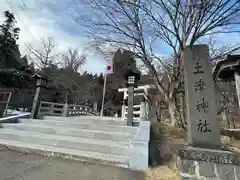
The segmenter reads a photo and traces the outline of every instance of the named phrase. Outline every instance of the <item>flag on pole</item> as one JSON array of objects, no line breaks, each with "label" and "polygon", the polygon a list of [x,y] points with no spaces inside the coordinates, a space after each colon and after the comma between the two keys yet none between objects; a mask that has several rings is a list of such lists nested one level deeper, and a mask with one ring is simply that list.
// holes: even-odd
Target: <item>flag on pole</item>
[{"label": "flag on pole", "polygon": [[107,75],[112,74],[113,74],[113,65],[107,65],[105,70],[104,81],[103,93],[102,104],[100,115],[101,116],[103,116],[104,106],[104,102],[106,90],[107,76]]},{"label": "flag on pole", "polygon": [[113,74],[113,69],[112,65],[108,65],[107,64],[106,69],[105,75]]}]

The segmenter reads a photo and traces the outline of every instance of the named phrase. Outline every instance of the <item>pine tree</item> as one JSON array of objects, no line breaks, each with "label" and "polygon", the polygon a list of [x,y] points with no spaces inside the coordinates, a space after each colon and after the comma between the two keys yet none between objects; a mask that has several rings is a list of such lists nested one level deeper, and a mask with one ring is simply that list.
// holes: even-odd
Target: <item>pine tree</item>
[{"label": "pine tree", "polygon": [[29,66],[27,56],[26,55],[21,58],[21,63],[23,67],[28,68]]},{"label": "pine tree", "polygon": [[9,68],[20,69],[22,68],[21,61],[21,56],[18,45],[17,45],[16,41],[17,41],[19,37],[19,33],[20,29],[17,27],[15,27],[16,21],[16,20],[13,14],[8,11],[6,11],[5,10],[4,15],[6,19],[0,27],[0,67],[3,68]]}]

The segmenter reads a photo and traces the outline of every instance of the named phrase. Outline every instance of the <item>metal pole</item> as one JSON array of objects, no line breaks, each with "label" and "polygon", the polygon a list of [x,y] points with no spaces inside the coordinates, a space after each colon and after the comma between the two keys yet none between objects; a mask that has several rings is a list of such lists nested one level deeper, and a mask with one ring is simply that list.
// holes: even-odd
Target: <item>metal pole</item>
[{"label": "metal pole", "polygon": [[104,84],[103,91],[102,104],[101,109],[100,116],[103,116],[104,103],[106,90],[106,86],[107,76],[106,74],[104,77]]}]

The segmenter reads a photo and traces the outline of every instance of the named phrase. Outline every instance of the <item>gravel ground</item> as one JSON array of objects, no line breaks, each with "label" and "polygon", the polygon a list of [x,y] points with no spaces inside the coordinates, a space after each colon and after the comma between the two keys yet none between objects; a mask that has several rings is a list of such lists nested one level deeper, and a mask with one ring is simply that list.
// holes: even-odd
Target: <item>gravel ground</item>
[{"label": "gravel ground", "polygon": [[13,151],[0,150],[0,179],[3,180],[78,180],[76,179],[83,180],[144,180],[144,172],[131,171],[126,169],[101,165],[82,163],[76,161],[70,160],[66,160],[58,158],[49,158],[34,154],[26,154]]},{"label": "gravel ground", "polygon": [[142,171],[133,171],[126,169],[101,165],[91,164],[78,162],[73,160],[66,160],[59,158],[55,158],[45,157],[40,155],[34,154],[28,154],[4,149],[0,149],[0,180],[56,180],[96,180],[175,180],[177,179],[173,171],[166,166],[162,166],[158,168],[150,168],[146,170]]},{"label": "gravel ground", "polygon": [[[171,147],[169,150],[169,142],[166,142],[164,137],[171,137],[172,135],[166,126],[163,126],[163,124],[159,124],[151,134],[150,149],[150,164],[156,168],[149,168],[145,170],[141,171],[133,171],[126,169],[101,165],[86,163],[82,163],[77,161],[51,157],[45,157],[41,155],[28,153],[22,153],[3,148],[0,147],[0,179],[3,180],[72,180],[139,180],[177,180],[179,179],[172,169],[170,169],[171,165],[163,165],[167,162],[171,162]],[[176,133],[176,128],[172,132]],[[163,132],[167,130],[168,133]]]},{"label": "gravel ground", "polygon": [[164,165],[156,168],[151,168],[150,170],[150,168],[144,171],[145,175],[145,180],[179,180],[178,176],[174,173],[172,169],[168,168],[169,167]]}]

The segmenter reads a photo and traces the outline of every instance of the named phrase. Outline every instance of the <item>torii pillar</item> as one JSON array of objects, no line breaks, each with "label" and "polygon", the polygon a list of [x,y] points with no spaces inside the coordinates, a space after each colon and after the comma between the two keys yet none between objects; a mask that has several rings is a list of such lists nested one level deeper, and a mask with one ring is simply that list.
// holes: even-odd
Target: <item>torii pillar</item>
[{"label": "torii pillar", "polygon": [[240,55],[228,55],[226,59],[222,61],[220,61],[217,65],[213,74],[214,81],[215,80],[217,80],[217,78],[224,80],[235,80],[237,96],[238,98],[238,106],[239,104],[238,112],[239,114],[240,102]]}]

